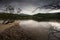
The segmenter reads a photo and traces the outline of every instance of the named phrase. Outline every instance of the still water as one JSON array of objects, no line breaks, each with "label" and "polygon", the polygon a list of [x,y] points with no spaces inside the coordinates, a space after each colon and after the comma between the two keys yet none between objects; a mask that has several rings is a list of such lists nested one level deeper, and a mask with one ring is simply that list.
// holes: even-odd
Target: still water
[{"label": "still water", "polygon": [[[20,20],[18,21],[19,23],[20,30],[23,30],[29,32],[29,35],[27,36],[32,35],[34,39],[35,40],[60,40],[60,22],[54,21],[56,22],[51,21],[53,22],[50,21],[46,22],[47,21],[41,22],[40,22],[32,20]],[[3,21],[0,22],[1,24]]]},{"label": "still water", "polygon": [[23,26],[23,28],[34,28],[32,29],[37,28],[42,28],[40,27],[44,28],[49,29],[47,28],[54,27],[54,29],[59,30],[60,30],[60,23],[58,22],[53,22],[49,21],[51,22],[47,22],[43,21],[45,22],[40,22],[32,20],[21,20],[19,24],[21,26]]},{"label": "still water", "polygon": [[[40,37],[42,40],[45,39],[45,40],[48,40],[47,38],[48,38],[48,35],[50,35],[51,34],[51,35],[53,35],[53,36],[50,36],[51,37],[51,40],[55,40],[55,39],[58,39],[54,37],[54,35],[57,37],[59,37],[60,38],[60,23],[59,22],[38,22],[33,20],[21,20],[19,24],[25,30],[27,30],[32,33],[32,34],[35,35],[36,38],[37,38],[37,40],[40,40]],[[52,28],[53,30],[50,32],[50,28]],[[51,34],[51,32],[55,34]],[[56,30],[56,31],[53,31],[53,30]],[[59,31],[58,33],[57,31]],[[50,33],[50,34],[49,33]]]}]

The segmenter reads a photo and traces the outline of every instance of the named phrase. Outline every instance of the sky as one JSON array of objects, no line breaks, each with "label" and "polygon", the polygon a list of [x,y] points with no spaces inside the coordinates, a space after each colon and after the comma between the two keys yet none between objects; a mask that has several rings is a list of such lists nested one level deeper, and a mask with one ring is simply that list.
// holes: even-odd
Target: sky
[{"label": "sky", "polygon": [[[57,5],[57,4],[60,5],[60,0],[0,0],[0,13],[2,11],[2,9],[4,9],[6,5],[12,5],[15,8],[15,13],[17,11],[17,8],[20,8],[22,10],[21,13],[30,14],[32,15],[32,14],[36,14],[36,13],[52,13],[53,12],[54,13],[54,12],[60,12],[60,9],[58,9],[56,10],[54,9],[53,10],[51,8],[53,8],[53,6],[51,6],[51,7],[49,6],[49,4],[53,4],[54,1],[54,5]],[[42,6],[48,5],[48,6],[45,7]],[[38,7],[41,7],[41,8],[38,8]],[[57,6],[55,7],[58,8]],[[32,12],[33,10],[34,12]],[[49,7],[48,6],[49,6]],[[48,7],[48,8],[47,7]],[[50,8],[49,7],[50,7]],[[35,10],[36,9],[36,10]],[[34,10],[35,10],[35,11]]]}]

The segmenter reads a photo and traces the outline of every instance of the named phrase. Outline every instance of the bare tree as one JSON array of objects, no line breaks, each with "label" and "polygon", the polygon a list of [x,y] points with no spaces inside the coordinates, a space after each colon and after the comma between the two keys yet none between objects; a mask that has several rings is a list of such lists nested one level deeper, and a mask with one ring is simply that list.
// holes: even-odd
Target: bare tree
[{"label": "bare tree", "polygon": [[40,9],[40,7],[38,7],[31,12],[33,13],[38,9]]},{"label": "bare tree", "polygon": [[42,6],[42,8],[50,9],[49,8],[51,9],[54,10],[60,9],[60,4],[59,6],[60,1],[56,0],[58,1],[54,0],[53,0],[50,4]]},{"label": "bare tree", "polygon": [[[13,8],[10,4],[9,6],[7,6],[5,10],[6,12],[7,14],[7,12],[12,13],[14,13],[14,6]],[[3,22],[3,24],[7,24],[14,21],[15,20],[11,20],[9,19],[10,15],[9,16],[7,20],[6,18]]]},{"label": "bare tree", "polygon": [[13,7],[10,5],[6,7],[6,12],[13,13],[14,13],[14,7]]},{"label": "bare tree", "polygon": [[38,9],[42,9],[40,8],[45,9],[52,9],[48,11],[48,12],[52,10],[56,10],[60,9],[59,1],[53,0],[52,3],[50,3],[46,5],[39,7],[37,7],[34,11],[33,9],[32,13],[36,11]]},{"label": "bare tree", "polygon": [[19,12],[23,11],[19,8],[18,7],[17,13],[21,13]]}]

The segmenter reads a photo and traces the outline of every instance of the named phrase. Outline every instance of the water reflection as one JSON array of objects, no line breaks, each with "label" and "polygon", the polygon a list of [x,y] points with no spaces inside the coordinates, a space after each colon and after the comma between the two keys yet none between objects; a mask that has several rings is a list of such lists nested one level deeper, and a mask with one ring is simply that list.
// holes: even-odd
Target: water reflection
[{"label": "water reflection", "polygon": [[[33,20],[20,20],[18,22],[20,26],[19,26],[19,32],[20,32],[20,30],[23,30],[24,32],[30,33],[28,34],[29,37],[31,35],[33,37],[34,40],[48,40],[48,37],[50,40],[54,40],[57,39],[58,40],[57,38],[60,38],[60,23],[59,22],[38,22]],[[18,31],[17,31],[18,32]],[[19,34],[20,34],[20,33]],[[59,40],[60,40],[60,39]]]},{"label": "water reflection", "polygon": [[37,28],[41,27],[46,28],[50,28],[51,26],[55,28],[57,28],[57,30],[60,30],[60,23],[58,22],[39,22],[32,20],[21,20],[19,24],[21,24],[19,25],[27,28]]},{"label": "water reflection", "polygon": [[[53,40],[58,39],[58,36],[60,39],[60,23],[58,22],[39,22],[32,20],[21,20],[23,21],[19,21],[21,22],[19,23],[22,28],[31,32],[32,32],[33,36],[34,34],[38,39],[41,38],[43,40],[43,38],[46,40],[47,40],[49,34],[50,37],[49,39]],[[52,30],[49,29],[52,28]],[[56,31],[55,32],[55,30],[56,30]],[[51,33],[49,33],[49,32],[50,32]],[[36,34],[37,34],[38,35],[36,35]],[[52,36],[51,37],[51,35],[52,35]]]}]

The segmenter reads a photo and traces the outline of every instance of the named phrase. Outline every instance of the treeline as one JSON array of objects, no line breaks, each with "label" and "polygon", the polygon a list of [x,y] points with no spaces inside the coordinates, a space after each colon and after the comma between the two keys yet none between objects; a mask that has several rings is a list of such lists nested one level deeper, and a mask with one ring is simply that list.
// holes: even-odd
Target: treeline
[{"label": "treeline", "polygon": [[45,21],[56,20],[60,20],[60,13],[47,13],[45,14],[40,13],[33,15],[33,19],[37,21]]},{"label": "treeline", "polygon": [[22,14],[18,14],[6,13],[0,13],[0,20],[6,20],[4,19],[8,20],[6,19],[15,20],[27,20],[32,19],[38,21],[43,21],[56,20],[60,20],[60,13],[48,13],[44,14],[40,13],[33,15]]},{"label": "treeline", "polygon": [[31,15],[21,14],[20,15],[18,14],[6,13],[0,13],[0,20],[6,20],[4,19],[8,20],[6,19],[15,20],[21,20],[32,19],[32,16]]}]

